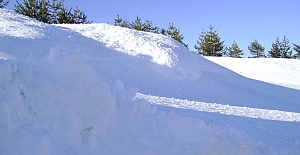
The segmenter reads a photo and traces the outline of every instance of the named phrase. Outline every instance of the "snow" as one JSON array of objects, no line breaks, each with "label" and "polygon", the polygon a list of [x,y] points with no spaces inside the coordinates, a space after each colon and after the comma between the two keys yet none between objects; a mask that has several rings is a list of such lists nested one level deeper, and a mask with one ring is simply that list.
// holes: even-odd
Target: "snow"
[{"label": "snow", "polygon": [[[299,101],[300,97],[298,76],[299,66],[297,60],[258,59],[261,65],[272,71],[267,73],[262,70],[253,70],[248,67],[259,64],[253,59],[239,59],[238,65],[234,65],[238,71],[233,72],[187,50],[184,46],[168,37],[150,33],[135,31],[106,24],[72,25],[51,25],[45,24],[4,9],[0,10],[0,154],[6,155],[23,154],[176,154],[262,154],[266,155],[289,154],[300,154],[300,106]],[[225,63],[235,62],[237,60],[224,58],[219,60]],[[248,76],[241,74],[251,72],[256,76]],[[262,79],[268,76],[269,81]],[[282,76],[279,71],[284,71]],[[274,67],[275,62],[279,65]]]},{"label": "snow", "polygon": [[264,119],[268,120],[287,121],[291,121],[291,122],[295,121],[300,122],[300,113],[288,112],[276,110],[260,109],[256,108],[242,107],[237,106],[225,105],[213,103],[209,103],[199,102],[170,98],[153,96],[149,95],[145,95],[140,93],[137,93],[134,99],[142,99],[146,100],[151,103],[154,104],[173,107],[183,109],[190,109],[198,111],[210,112],[223,114],[228,115],[232,115],[253,118]]},{"label": "snow", "polygon": [[205,58],[231,70],[244,76],[249,78],[266,82],[276,84],[282,86],[300,90],[300,61],[297,59],[292,59],[270,58],[260,58],[256,59],[248,58],[243,59],[229,58],[207,57]]}]

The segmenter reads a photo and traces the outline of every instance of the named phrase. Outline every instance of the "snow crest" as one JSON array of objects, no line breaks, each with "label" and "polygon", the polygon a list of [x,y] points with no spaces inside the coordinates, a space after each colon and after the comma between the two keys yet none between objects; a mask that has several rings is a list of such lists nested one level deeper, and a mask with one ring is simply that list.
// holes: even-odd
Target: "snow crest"
[{"label": "snow crest", "polygon": [[174,41],[168,37],[151,33],[141,32],[137,31],[133,31],[129,29],[120,27],[113,27],[107,24],[99,24],[77,25],[57,25],[59,26],[66,27],[76,31],[80,33],[85,36],[92,38],[103,43],[108,47],[128,54],[133,56],[137,56],[146,58],[150,57],[150,59],[160,65],[165,65],[171,67],[175,65],[178,59],[178,55],[173,51],[180,48]]},{"label": "snow crest", "polygon": [[[16,13],[4,9],[0,9],[0,37],[3,36],[8,36],[21,38],[28,39],[33,39],[40,38],[44,37],[44,34],[43,29],[48,26],[47,25],[43,23],[34,21],[28,17],[16,14]],[[22,27],[22,29],[19,28]]]}]

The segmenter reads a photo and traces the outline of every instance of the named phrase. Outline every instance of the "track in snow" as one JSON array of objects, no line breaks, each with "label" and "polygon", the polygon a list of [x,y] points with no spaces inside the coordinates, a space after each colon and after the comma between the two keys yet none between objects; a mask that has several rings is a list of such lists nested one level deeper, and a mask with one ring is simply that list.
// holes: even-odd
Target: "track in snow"
[{"label": "track in snow", "polygon": [[155,105],[159,105],[173,107],[183,109],[187,109],[206,112],[218,113],[228,115],[232,115],[244,117],[261,119],[278,121],[299,122],[300,122],[300,113],[282,111],[256,108],[244,107],[235,106],[212,103],[199,102],[193,101],[183,100],[171,98],[154,96],[150,95],[146,95],[139,93],[137,93],[134,99],[134,100],[141,99]]}]

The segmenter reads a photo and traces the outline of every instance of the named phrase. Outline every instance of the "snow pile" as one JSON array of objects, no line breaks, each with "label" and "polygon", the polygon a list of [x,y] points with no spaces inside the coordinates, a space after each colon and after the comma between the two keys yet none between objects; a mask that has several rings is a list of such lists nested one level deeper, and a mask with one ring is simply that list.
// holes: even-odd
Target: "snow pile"
[{"label": "snow pile", "polygon": [[[167,37],[150,33],[138,32],[105,24],[77,25],[48,25],[0,8],[0,144],[0,154],[10,155],[19,154],[173,154],[265,154],[269,155],[284,154],[300,154],[299,118],[300,106],[298,102],[300,98],[299,91],[265,83],[247,79],[213,63],[187,50],[179,43]],[[247,110],[241,111],[241,106],[249,109],[255,117],[248,118]],[[217,110],[222,110],[225,114]]]},{"label": "snow pile", "polygon": [[65,147],[67,145],[71,146],[74,145],[79,146],[83,144],[84,134],[85,131],[90,131],[94,134],[105,134],[108,126],[114,118],[116,111],[116,107],[115,100],[107,84],[100,80],[93,68],[83,61],[77,53],[74,53],[64,57],[58,56],[54,57],[57,49],[51,49],[50,54],[44,57],[39,58],[31,57],[27,59],[30,63],[22,63],[15,60],[0,61],[1,101],[1,149],[3,154],[20,154],[20,152],[27,154],[57,154],[51,151]]},{"label": "snow pile", "polygon": [[[60,26],[67,27],[72,29],[86,36],[94,39],[101,42],[105,43],[108,48],[114,49],[118,51],[126,53],[133,56],[138,56],[142,57],[144,56],[148,57],[150,56],[154,62],[161,65],[165,65],[170,67],[176,64],[178,54],[173,50],[178,50],[179,45],[169,38],[165,36],[153,34],[154,33],[149,33],[141,35],[141,33],[136,31],[132,31],[132,30],[119,27],[113,27],[109,25],[103,24],[98,24],[78,25],[72,24],[74,25],[58,25]],[[126,39],[123,37],[126,36]]]}]

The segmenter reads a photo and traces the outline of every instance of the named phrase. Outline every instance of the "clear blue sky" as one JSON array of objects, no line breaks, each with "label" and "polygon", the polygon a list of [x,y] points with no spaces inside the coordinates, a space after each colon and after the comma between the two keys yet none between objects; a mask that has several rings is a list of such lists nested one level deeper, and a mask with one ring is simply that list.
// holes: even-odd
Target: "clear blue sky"
[{"label": "clear blue sky", "polygon": [[[92,20],[95,23],[106,23],[113,24],[118,13],[122,18],[132,22],[138,14],[143,22],[147,19],[152,21],[153,25],[158,27],[167,28],[169,22],[173,22],[175,26],[179,29],[184,36],[184,42],[188,44],[190,49],[194,51],[194,46],[202,30],[207,30],[211,24],[218,32],[220,37],[225,41],[225,46],[230,46],[234,39],[245,53],[244,57],[250,56],[247,46],[256,39],[266,48],[265,53],[270,49],[272,42],[274,42],[277,36],[282,39],[285,34],[292,43],[300,44],[300,0],[161,0],[106,0],[65,0],[65,6],[74,8],[77,6],[88,15],[88,20]],[[10,4],[5,8],[10,9],[14,8],[13,4],[16,0],[10,0]],[[23,3],[23,0],[18,1]]]}]

